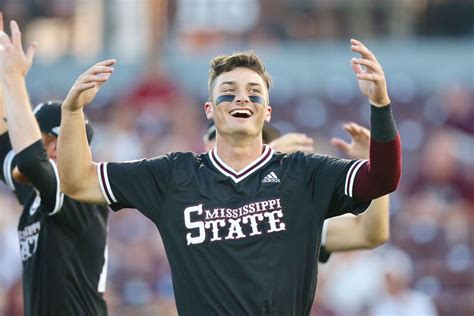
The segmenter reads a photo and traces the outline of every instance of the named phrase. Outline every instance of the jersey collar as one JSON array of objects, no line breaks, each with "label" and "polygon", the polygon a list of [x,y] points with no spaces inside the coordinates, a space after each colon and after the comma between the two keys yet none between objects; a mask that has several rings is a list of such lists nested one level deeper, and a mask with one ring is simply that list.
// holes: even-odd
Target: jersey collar
[{"label": "jersey collar", "polygon": [[223,174],[228,177],[229,177],[236,183],[241,181],[265,165],[273,156],[274,150],[267,145],[263,145],[262,155],[252,162],[239,172],[236,171],[225,163],[218,155],[216,147],[209,151],[208,154],[211,162],[214,166],[217,169]]}]

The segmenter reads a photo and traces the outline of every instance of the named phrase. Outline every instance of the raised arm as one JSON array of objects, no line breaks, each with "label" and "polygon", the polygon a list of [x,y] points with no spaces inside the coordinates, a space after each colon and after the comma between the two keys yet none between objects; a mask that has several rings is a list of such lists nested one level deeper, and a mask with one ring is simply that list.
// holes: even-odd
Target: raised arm
[{"label": "raised arm", "polygon": [[92,157],[89,145],[87,141],[83,108],[92,101],[100,88],[109,78],[113,70],[112,66],[115,64],[115,60],[108,60],[97,63],[78,78],[69,92],[62,106],[61,130],[58,141],[57,159],[61,185],[64,193],[77,200],[96,203],[104,203],[107,201],[103,197],[98,179],[96,164],[92,161]]},{"label": "raised arm", "polygon": [[36,44],[32,44],[25,53],[22,48],[21,35],[18,25],[15,21],[11,21],[11,29],[12,33],[11,38],[3,31],[3,18],[0,14],[0,76],[4,90],[5,111],[9,135],[14,152],[18,153],[31,145],[41,139],[41,134],[31,109],[26,87],[25,80],[27,73],[31,66],[35,50]]},{"label": "raised arm", "polygon": [[352,68],[357,77],[360,89],[363,94],[368,97],[371,107],[371,127],[370,158],[369,162],[355,165],[349,176],[349,180],[348,195],[359,201],[365,201],[373,199],[392,192],[397,188],[401,173],[401,147],[399,134],[392,113],[383,70],[373,53],[369,50],[359,41],[351,39],[351,50],[360,54],[360,58],[354,58],[351,60]]},{"label": "raised arm", "polygon": [[6,113],[4,107],[4,101],[3,84],[0,84],[0,135],[6,134],[5,133],[8,131]]},{"label": "raised arm", "polygon": [[[325,239],[325,247],[328,252],[332,252],[362,249],[369,249],[377,247],[387,241],[389,237],[389,196],[385,195],[373,201],[368,209],[363,213],[357,216],[349,214],[328,219],[325,224],[327,228]],[[347,143],[340,139],[334,138],[331,140],[332,144],[349,157],[355,159],[367,159],[369,155],[370,132],[366,128],[354,123],[344,124],[344,129],[349,133],[352,139],[351,144]]]}]

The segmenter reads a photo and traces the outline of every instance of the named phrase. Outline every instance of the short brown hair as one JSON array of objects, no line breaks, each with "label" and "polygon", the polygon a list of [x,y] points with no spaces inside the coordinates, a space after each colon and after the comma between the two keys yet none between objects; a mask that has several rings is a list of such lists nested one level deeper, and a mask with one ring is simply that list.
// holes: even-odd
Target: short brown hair
[{"label": "short brown hair", "polygon": [[247,68],[254,71],[261,76],[269,90],[272,84],[272,80],[270,74],[266,71],[264,63],[261,60],[253,51],[248,51],[244,52],[235,53],[231,55],[223,55],[217,56],[211,60],[210,65],[208,86],[209,96],[210,97],[212,93],[213,84],[216,78],[220,75],[225,72],[231,71],[236,68],[241,67]]}]

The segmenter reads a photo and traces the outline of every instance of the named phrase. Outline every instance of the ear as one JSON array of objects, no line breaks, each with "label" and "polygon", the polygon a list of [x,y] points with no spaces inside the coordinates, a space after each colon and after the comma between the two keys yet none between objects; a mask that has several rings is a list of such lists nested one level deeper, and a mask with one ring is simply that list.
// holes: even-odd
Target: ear
[{"label": "ear", "polygon": [[204,108],[206,115],[207,119],[213,119],[213,106],[212,102],[209,101],[204,104]]},{"label": "ear", "polygon": [[265,109],[266,113],[265,114],[265,122],[269,123],[271,119],[272,107],[268,105],[267,105]]},{"label": "ear", "polygon": [[45,147],[47,154],[49,158],[55,160],[57,156],[57,138],[55,137],[50,137],[45,143]]}]

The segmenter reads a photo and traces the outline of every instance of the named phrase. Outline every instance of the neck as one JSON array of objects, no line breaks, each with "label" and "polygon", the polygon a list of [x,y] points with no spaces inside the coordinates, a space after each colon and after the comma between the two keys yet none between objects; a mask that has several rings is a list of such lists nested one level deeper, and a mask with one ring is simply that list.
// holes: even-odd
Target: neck
[{"label": "neck", "polygon": [[218,156],[229,166],[238,172],[243,169],[252,162],[261,156],[263,143],[261,137],[257,137],[243,140],[227,139],[219,136],[221,135],[216,135],[216,146]]}]

